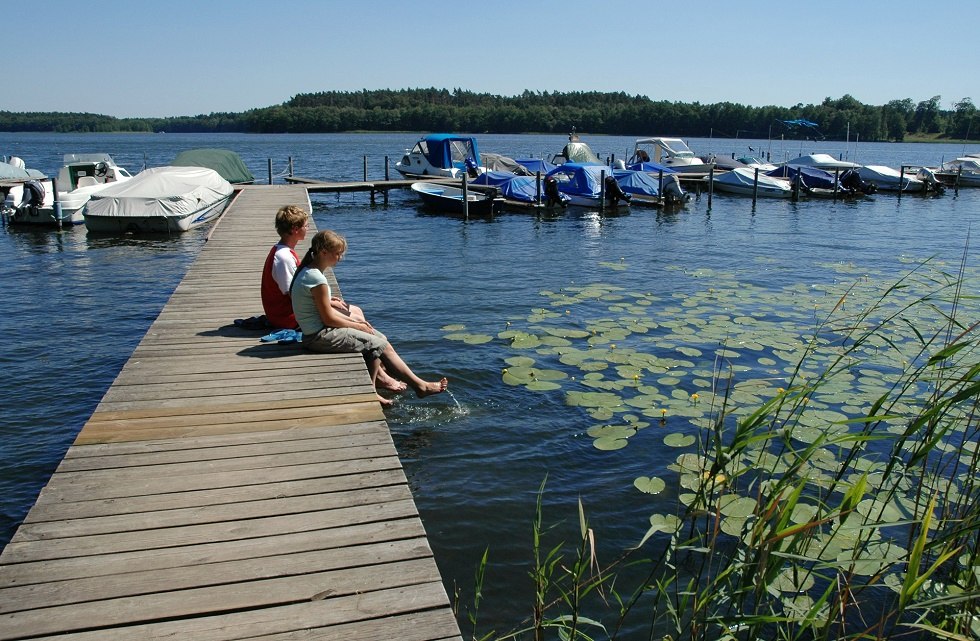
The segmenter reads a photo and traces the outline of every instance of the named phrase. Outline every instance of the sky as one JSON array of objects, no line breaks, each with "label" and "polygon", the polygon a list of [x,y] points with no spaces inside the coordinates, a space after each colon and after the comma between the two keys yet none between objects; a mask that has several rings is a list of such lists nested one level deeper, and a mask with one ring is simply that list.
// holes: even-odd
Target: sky
[{"label": "sky", "polygon": [[944,109],[967,97],[980,107],[980,26],[980,0],[937,2],[901,0],[822,0],[806,3],[741,0],[595,0],[455,1],[313,0],[101,0],[96,3],[61,0],[5,0],[0,13],[6,86],[0,95],[0,111],[84,112],[123,117],[165,117],[241,111],[277,105],[300,93],[434,87],[511,96],[530,91],[620,91],[657,100],[700,103],[733,102],[751,106],[813,104],[848,94],[870,106],[910,97],[915,103],[939,96]]}]

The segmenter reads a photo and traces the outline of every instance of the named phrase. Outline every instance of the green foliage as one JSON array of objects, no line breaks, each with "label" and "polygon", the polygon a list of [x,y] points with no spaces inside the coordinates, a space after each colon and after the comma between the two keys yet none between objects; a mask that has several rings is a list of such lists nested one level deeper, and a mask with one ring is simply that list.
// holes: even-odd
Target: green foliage
[{"label": "green foliage", "polygon": [[970,98],[961,99],[950,111],[941,108],[939,95],[915,105],[911,99],[894,100],[883,106],[864,105],[848,94],[838,99],[827,98],[820,105],[772,106],[756,107],[727,102],[711,104],[683,103],[618,92],[537,92],[526,90],[517,96],[500,96],[457,89],[420,88],[395,90],[332,91],[298,94],[282,104],[243,112],[161,118],[121,118],[92,114],[62,113],[19,113],[0,111],[0,131],[115,132],[159,132],[327,133],[357,131],[458,131],[500,133],[566,133],[573,125],[581,132],[615,135],[649,135],[653,132],[699,137],[765,138],[776,137],[797,138],[805,133],[787,129],[780,121],[803,118],[819,123],[821,133],[829,138],[842,140],[849,135],[866,141],[899,140],[910,134],[942,134],[963,138],[980,135],[980,123],[972,127],[975,109]]}]

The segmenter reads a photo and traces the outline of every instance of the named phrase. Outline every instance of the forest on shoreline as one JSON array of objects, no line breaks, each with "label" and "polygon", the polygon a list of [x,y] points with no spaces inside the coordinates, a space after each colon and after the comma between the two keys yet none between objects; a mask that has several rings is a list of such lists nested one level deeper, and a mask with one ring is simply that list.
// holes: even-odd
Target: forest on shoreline
[{"label": "forest on shoreline", "polygon": [[980,138],[980,121],[971,98],[965,98],[944,110],[940,96],[917,102],[910,98],[892,100],[881,106],[863,104],[848,94],[838,99],[826,98],[820,105],[770,106],[756,107],[727,102],[709,104],[656,101],[645,96],[597,92],[531,92],[509,97],[467,91],[429,88],[425,89],[334,91],[300,94],[279,105],[241,112],[159,118],[123,118],[87,113],[0,111],[0,131],[84,133],[88,132],[261,133],[333,133],[359,131],[421,131],[493,133],[566,133],[573,127],[583,133],[617,135],[671,135],[697,137],[766,138],[779,137],[822,140],[903,141],[909,138],[967,140]]}]

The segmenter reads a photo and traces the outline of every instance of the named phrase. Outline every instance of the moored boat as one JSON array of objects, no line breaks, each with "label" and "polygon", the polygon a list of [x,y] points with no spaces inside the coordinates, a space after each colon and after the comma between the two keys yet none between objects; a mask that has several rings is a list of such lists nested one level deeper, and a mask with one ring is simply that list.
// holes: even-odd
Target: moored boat
[{"label": "moored boat", "polygon": [[934,172],[935,176],[947,185],[959,187],[980,187],[980,157],[964,156],[944,163]]},{"label": "moored boat", "polygon": [[214,220],[224,211],[234,192],[233,186],[212,169],[197,167],[179,167],[165,166],[145,170],[126,182],[109,186],[93,195],[83,210],[84,222],[89,231],[118,233],[135,232],[180,232],[189,230]]},{"label": "moored boat", "polygon": [[471,216],[489,216],[493,214],[494,208],[494,196],[490,194],[479,193],[467,191],[465,202],[462,188],[431,182],[416,182],[411,185],[411,189],[420,196],[424,204],[433,210],[441,213],[464,214]]},{"label": "moored boat", "polygon": [[451,178],[460,178],[464,173],[474,177],[482,171],[478,143],[475,137],[443,133],[425,135],[411,150],[407,150],[400,161],[395,164],[395,168],[405,177],[440,176]]},{"label": "moored boat", "polygon": [[12,222],[29,222],[42,220],[39,211],[46,206],[50,207],[54,200],[53,187],[52,182],[39,170],[27,168],[23,160],[18,157],[11,157],[8,162],[0,162],[0,191],[3,197],[0,209],[5,220]]},{"label": "moored boat", "polygon": [[836,169],[846,170],[847,169],[856,169],[862,166],[857,163],[835,159],[831,155],[824,153],[816,153],[801,156],[787,161],[783,165],[813,167],[829,171],[833,171]]},{"label": "moored boat", "polygon": [[929,172],[917,173],[900,171],[893,168],[881,165],[867,165],[855,169],[862,180],[875,185],[878,191],[897,191],[909,193],[919,193],[942,188],[937,179]]},{"label": "moored boat", "polygon": [[655,137],[636,139],[633,154],[627,161],[627,166],[639,163],[652,162],[670,168],[679,173],[692,174],[707,174],[713,165],[707,164],[698,157],[694,153],[681,138]]},{"label": "moored boat", "polygon": [[763,172],[758,172],[754,169],[744,168],[737,168],[714,177],[714,188],[720,191],[745,196],[755,196],[767,198],[788,198],[792,196],[792,184],[787,180],[770,176]]},{"label": "moored boat", "polygon": [[201,148],[182,151],[171,161],[170,166],[203,167],[212,169],[231,184],[252,184],[255,179],[252,173],[238,154],[230,150],[215,148]]},{"label": "moored boat", "polygon": [[606,198],[605,206],[629,205],[631,196],[622,191],[615,178],[613,168],[603,164],[585,163],[564,163],[547,174],[546,179],[545,191],[550,200],[554,200],[554,195],[548,193],[553,188],[569,197],[569,204],[597,208],[603,205],[602,198]]}]

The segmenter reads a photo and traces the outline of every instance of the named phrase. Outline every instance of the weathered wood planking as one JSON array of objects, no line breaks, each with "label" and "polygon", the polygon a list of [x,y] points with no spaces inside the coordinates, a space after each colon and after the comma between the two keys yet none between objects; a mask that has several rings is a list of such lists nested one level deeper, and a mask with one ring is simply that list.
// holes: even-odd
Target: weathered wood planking
[{"label": "weathered wood planking", "polygon": [[259,271],[275,235],[272,215],[283,204],[311,205],[304,187],[262,186],[243,189],[86,424],[0,558],[0,639],[56,639],[97,640],[175,638],[199,641],[243,639],[393,639],[422,641],[461,638],[403,471],[361,357],[354,355],[320,355],[303,352],[297,345],[260,344],[262,332],[238,328],[231,321],[260,313]]}]

